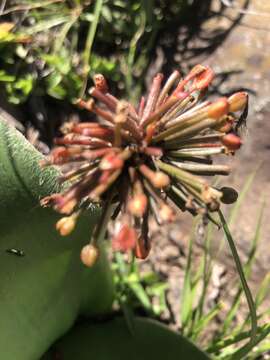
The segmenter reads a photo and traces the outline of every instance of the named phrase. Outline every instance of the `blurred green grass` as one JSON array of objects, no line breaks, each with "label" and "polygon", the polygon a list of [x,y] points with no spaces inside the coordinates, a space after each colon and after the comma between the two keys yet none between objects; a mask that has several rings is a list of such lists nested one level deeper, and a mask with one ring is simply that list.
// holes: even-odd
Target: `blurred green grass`
[{"label": "blurred green grass", "polygon": [[42,2],[38,2],[31,0],[14,0],[8,2],[0,17],[0,81],[4,84],[8,99],[11,103],[18,104],[26,101],[30,94],[48,95],[54,98],[71,102],[83,95],[89,84],[92,75],[96,73],[103,73],[108,79],[117,84],[118,90],[134,100],[138,97],[143,85],[143,76],[151,60],[151,54],[158,35],[168,24],[180,22],[188,2],[184,0],[173,1],[135,0],[128,1],[116,0],[98,0],[94,1],[78,0],[50,0]]}]

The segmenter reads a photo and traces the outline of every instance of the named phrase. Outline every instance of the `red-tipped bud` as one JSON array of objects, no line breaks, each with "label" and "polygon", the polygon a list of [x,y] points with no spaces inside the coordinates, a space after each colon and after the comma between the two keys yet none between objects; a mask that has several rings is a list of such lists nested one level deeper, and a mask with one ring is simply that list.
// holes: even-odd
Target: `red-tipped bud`
[{"label": "red-tipped bud", "polygon": [[160,216],[162,221],[166,223],[171,222],[173,222],[175,219],[175,213],[171,207],[166,204],[163,204],[160,208],[159,214]]},{"label": "red-tipped bud", "polygon": [[149,254],[151,247],[148,241],[147,244],[146,244],[143,238],[143,237],[140,236],[137,241],[136,244],[134,251],[134,254],[136,258],[141,259],[146,259]]},{"label": "red-tipped bud", "polygon": [[91,244],[88,244],[82,248],[80,256],[82,263],[88,267],[92,267],[96,262],[99,256],[99,249],[95,246]]},{"label": "red-tipped bud", "polygon": [[108,91],[108,87],[107,82],[105,78],[102,74],[97,74],[95,75],[94,76],[94,83],[96,88],[103,93],[107,93]]},{"label": "red-tipped bud", "polygon": [[139,195],[135,195],[128,203],[128,208],[131,214],[138,217],[142,217],[146,210],[147,206],[147,197],[143,194],[137,194]]},{"label": "red-tipped bud", "polygon": [[193,88],[198,90],[202,90],[208,87],[212,81],[215,75],[213,70],[207,67],[205,67],[205,70],[200,73],[200,74],[196,76],[192,85]]},{"label": "red-tipped bud", "polygon": [[221,140],[222,144],[228,148],[228,150],[234,151],[239,149],[241,147],[242,143],[241,139],[236,135],[231,133],[229,134],[225,134],[227,135],[223,136]]},{"label": "red-tipped bud", "polygon": [[[92,138],[88,136],[72,133],[66,135],[62,138],[57,138],[54,140],[55,144],[60,145],[83,145],[95,147],[100,147],[109,146],[109,142],[99,138]],[[80,153],[81,149],[77,147],[73,147],[73,148],[66,149],[66,152],[63,152],[62,158],[65,154],[66,157],[70,155],[74,155]]]},{"label": "red-tipped bud", "polygon": [[230,112],[234,112],[239,111],[244,109],[247,104],[248,100],[248,94],[245,92],[237,92],[228,98],[229,106],[229,110]]},{"label": "red-tipped bud", "polygon": [[116,154],[112,152],[104,156],[101,161],[99,166],[101,170],[112,170],[119,169],[123,167],[124,161],[120,158]]},{"label": "red-tipped bud", "polygon": [[207,109],[207,113],[209,118],[218,119],[223,116],[227,114],[229,110],[229,104],[227,98],[224,97],[219,99],[210,105]]},{"label": "red-tipped bud", "polygon": [[66,236],[70,234],[74,229],[76,224],[76,217],[71,215],[71,216],[61,218],[56,224],[56,228],[60,234],[62,236]]},{"label": "red-tipped bud", "polygon": [[129,250],[134,248],[136,244],[137,239],[137,235],[135,229],[126,224],[122,226],[120,230],[114,237],[112,241],[112,246],[115,251],[121,251],[126,252]]}]

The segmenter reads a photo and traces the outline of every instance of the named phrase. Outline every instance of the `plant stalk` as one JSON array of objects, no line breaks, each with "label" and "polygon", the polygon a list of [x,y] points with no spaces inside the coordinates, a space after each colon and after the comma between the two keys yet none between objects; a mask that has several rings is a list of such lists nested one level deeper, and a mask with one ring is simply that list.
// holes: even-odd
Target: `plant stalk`
[{"label": "plant stalk", "polygon": [[231,234],[226,221],[220,209],[219,211],[219,215],[223,229],[231,251],[239,276],[246,298],[250,313],[251,323],[250,338],[249,342],[245,344],[245,345],[232,355],[231,360],[237,360],[243,359],[245,355],[247,355],[250,350],[254,347],[257,342],[256,338],[258,329],[257,320],[256,308],[251,292],[247,283],[242,265],[235,245]]}]

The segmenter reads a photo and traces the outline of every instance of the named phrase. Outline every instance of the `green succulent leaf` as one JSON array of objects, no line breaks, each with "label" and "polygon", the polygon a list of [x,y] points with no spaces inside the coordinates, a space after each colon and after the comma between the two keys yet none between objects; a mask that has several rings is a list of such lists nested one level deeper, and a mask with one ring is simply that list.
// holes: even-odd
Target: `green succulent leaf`
[{"label": "green succulent leaf", "polygon": [[41,208],[39,204],[40,198],[58,190],[57,178],[58,172],[54,169],[41,170],[39,162],[42,157],[26,140],[21,134],[0,120],[0,281],[0,345],[1,359],[10,360],[37,360],[51,344],[71,327],[78,315],[93,315],[103,313],[110,309],[113,297],[113,288],[111,274],[104,251],[95,266],[89,269],[80,263],[80,249],[88,241],[98,216],[97,208],[90,209],[89,214],[81,218],[76,229],[70,236],[64,237],[59,236],[55,229],[55,223],[59,216],[50,209]]},{"label": "green succulent leaf", "polygon": [[205,360],[210,359],[206,354],[197,348],[185,338],[169,329],[165,326],[155,321],[144,318],[133,318],[133,332],[131,334],[124,318],[119,317],[106,322],[93,324],[84,324],[75,326],[70,332],[54,345],[48,353],[42,357],[42,360],[51,360],[56,358],[68,360],[87,360],[91,359],[98,360],[164,360],[182,359],[197,360]]}]

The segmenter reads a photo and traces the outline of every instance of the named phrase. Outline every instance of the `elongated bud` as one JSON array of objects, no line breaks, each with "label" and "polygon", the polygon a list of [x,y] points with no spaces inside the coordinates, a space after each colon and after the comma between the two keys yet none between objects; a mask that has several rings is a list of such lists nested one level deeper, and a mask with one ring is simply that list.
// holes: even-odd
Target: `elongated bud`
[{"label": "elongated bud", "polygon": [[208,110],[207,113],[209,118],[218,119],[223,116],[227,114],[229,110],[229,104],[227,98],[224,97],[219,99],[210,105],[207,109]]},{"label": "elongated bud", "polygon": [[74,229],[76,224],[76,217],[75,217],[71,215],[71,216],[61,218],[56,224],[56,228],[60,234],[62,236],[66,236],[70,234]]},{"label": "elongated bud", "polygon": [[146,210],[147,206],[147,197],[143,194],[137,194],[139,195],[135,195],[128,203],[128,208],[131,214],[138,217],[142,217]]},{"label": "elongated bud", "polygon": [[208,87],[212,81],[214,77],[214,72],[211,68],[205,67],[205,70],[195,77],[192,87],[198,90],[202,90]]},{"label": "elongated bud", "polygon": [[99,249],[95,246],[91,244],[88,244],[82,248],[80,256],[82,263],[88,267],[92,267],[96,262],[99,256]]},{"label": "elongated bud", "polygon": [[239,111],[244,109],[247,104],[248,100],[248,94],[245,92],[237,92],[228,98],[229,106],[229,110],[230,112],[234,112]]},{"label": "elongated bud", "polygon": [[135,229],[126,224],[124,224],[120,229],[120,230],[114,237],[112,241],[112,246],[115,251],[121,251],[125,252],[129,250],[134,248],[136,244],[137,236]]},{"label": "elongated bud", "polygon": [[85,136],[96,137],[103,138],[107,140],[108,138],[112,138],[113,134],[113,130],[102,126],[88,127],[83,128],[75,125],[73,129],[73,132],[84,135]]},{"label": "elongated bud", "polygon": [[225,204],[231,204],[236,202],[238,198],[238,194],[237,191],[232,188],[228,187],[223,187],[219,190],[222,192],[222,196],[220,200]]},{"label": "elongated bud", "polygon": [[148,241],[147,240],[147,245],[146,242],[145,243],[144,238],[141,236],[140,236],[137,241],[136,244],[134,251],[134,254],[136,258],[141,259],[146,259],[149,254],[151,247]]},{"label": "elongated bud", "polygon": [[221,141],[223,145],[227,147],[228,149],[232,151],[237,150],[241,147],[242,143],[241,139],[236,135],[232,133],[229,133],[222,137]]}]

